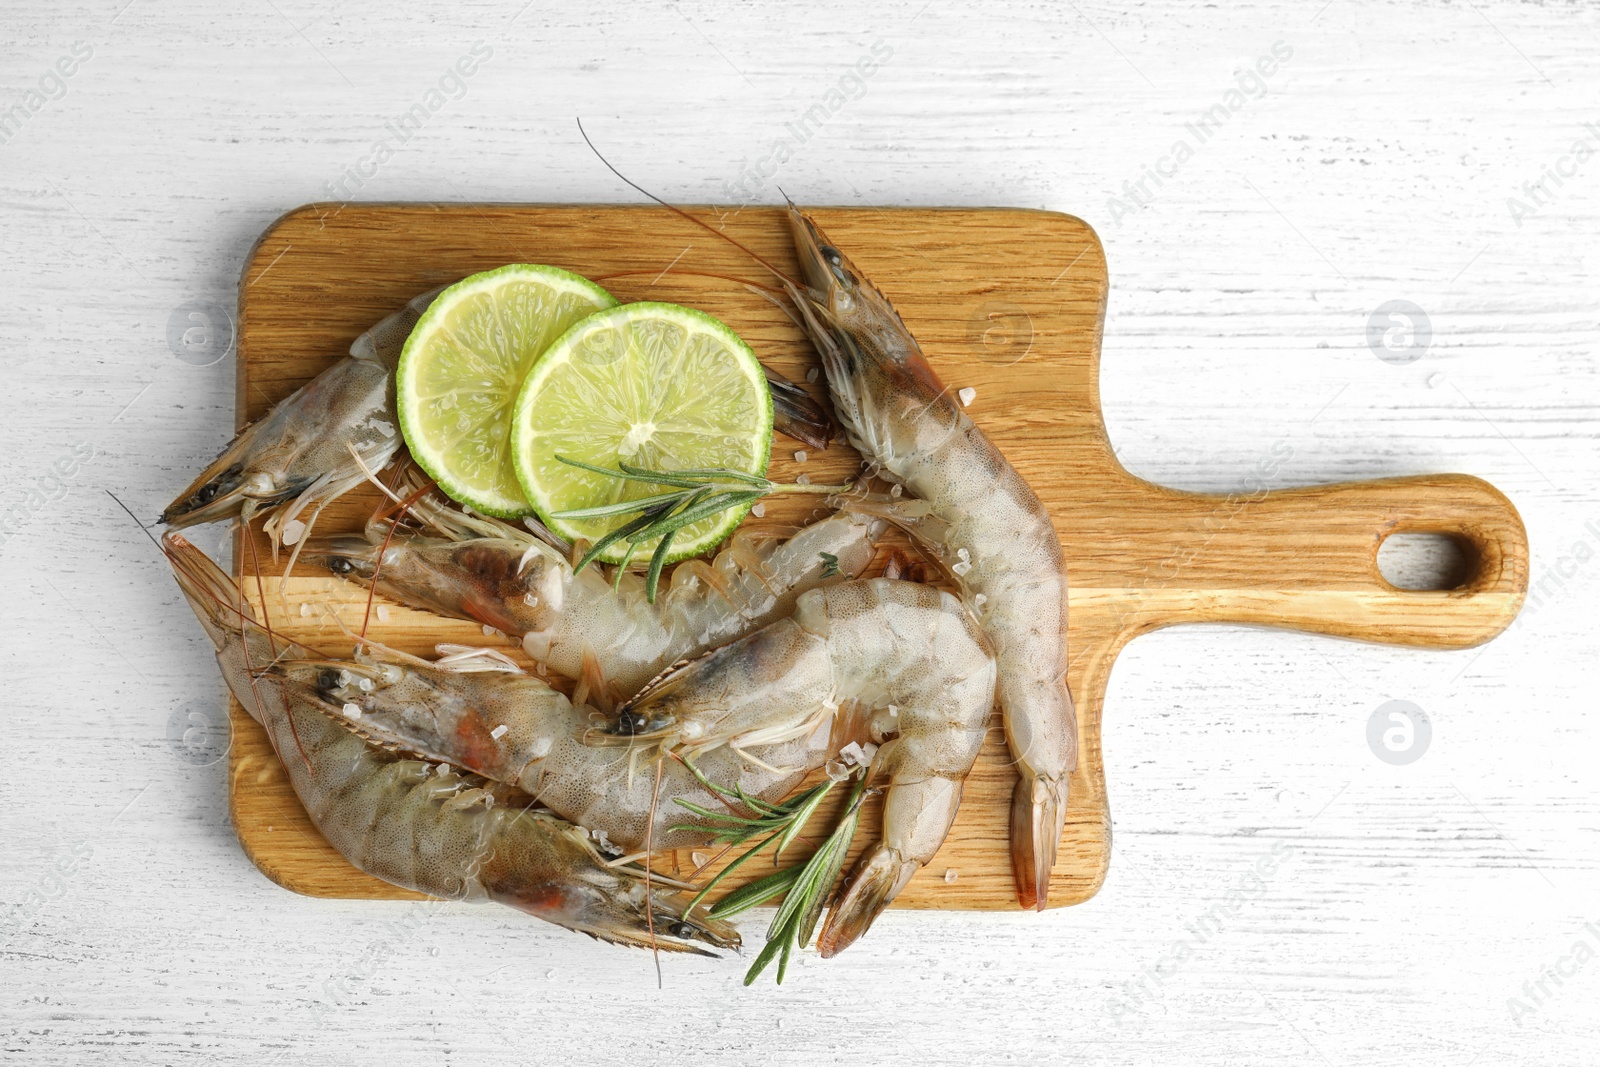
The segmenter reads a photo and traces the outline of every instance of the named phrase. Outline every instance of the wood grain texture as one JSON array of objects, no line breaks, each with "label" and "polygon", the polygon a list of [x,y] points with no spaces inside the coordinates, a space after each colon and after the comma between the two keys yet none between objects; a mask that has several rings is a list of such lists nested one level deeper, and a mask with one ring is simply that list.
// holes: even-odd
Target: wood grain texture
[{"label": "wood grain texture", "polygon": [[[1113,457],[1098,406],[1099,340],[1107,287],[1103,250],[1088,225],[1062,214],[992,209],[813,210],[818,223],[890,297],[947,385],[977,390],[970,412],[1044,500],[1062,540],[1070,582],[1069,682],[1077,700],[1081,753],[1050,895],[1051,906],[1080,903],[1098,890],[1110,859],[1110,831],[1100,739],[1100,708],[1120,648],[1139,634],[1180,623],[1243,622],[1424,647],[1463,648],[1488,640],[1511,623],[1527,591],[1528,551],[1521,520],[1507,499],[1480,479],[1448,475],[1242,494],[1194,494],[1161,488],[1131,476]],[[554,264],[602,281],[622,300],[680,298],[724,320],[796,381],[816,362],[802,333],[765,299],[723,279],[753,272],[749,255],[660,207],[322,204],[293,210],[261,236],[240,279],[240,422],[250,421],[340,357],[355,335],[418,292],[515,259]],[[264,732],[234,703],[230,814],[245,851],[277,883],[322,896],[417,897],[354,870],[324,843],[304,815]],[[997,713],[950,837],[894,903],[911,908],[1015,909],[1006,820],[1014,785]],[[330,654],[349,648],[340,628],[361,629],[366,597],[329,579],[291,578],[282,598],[268,593],[265,610],[273,628]],[[1458,589],[1434,592],[1396,590],[1377,571],[1377,548],[1391,532],[1448,532],[1467,545],[1470,574]],[[790,276],[798,274],[781,210],[695,211]],[[478,643],[477,627],[396,608],[365,631],[377,641],[426,655],[437,642]],[[803,467],[817,479],[844,480],[860,463],[848,445],[836,445]],[[376,501],[364,493],[318,525],[319,533],[358,529]],[[769,503],[768,523],[800,521],[813,507],[794,499]],[[773,443],[775,477],[788,479],[796,447],[780,437]],[[870,844],[880,811],[872,806],[856,848]],[[239,562],[269,558],[260,538]],[[763,873],[753,864],[729,881],[730,888]],[[674,870],[694,867],[686,850],[671,860]],[[1018,246],[1034,250],[1027,259],[1006,254]]]}]

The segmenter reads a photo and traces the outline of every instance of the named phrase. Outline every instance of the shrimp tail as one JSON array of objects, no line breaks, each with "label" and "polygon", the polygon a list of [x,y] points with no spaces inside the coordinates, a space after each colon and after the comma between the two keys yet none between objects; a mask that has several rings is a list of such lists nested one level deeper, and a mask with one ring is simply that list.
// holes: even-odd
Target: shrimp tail
[{"label": "shrimp tail", "polygon": [[1013,869],[1019,904],[1022,908],[1043,911],[1047,907],[1050,878],[1066,819],[1069,780],[1065,777],[1053,783],[1024,771],[1013,792],[1010,829]]},{"label": "shrimp tail", "polygon": [[818,941],[819,954],[824,958],[831,958],[855,942],[899,893],[922,864],[901,858],[897,850],[880,843],[862,859],[850,876],[838,900],[831,909]]}]

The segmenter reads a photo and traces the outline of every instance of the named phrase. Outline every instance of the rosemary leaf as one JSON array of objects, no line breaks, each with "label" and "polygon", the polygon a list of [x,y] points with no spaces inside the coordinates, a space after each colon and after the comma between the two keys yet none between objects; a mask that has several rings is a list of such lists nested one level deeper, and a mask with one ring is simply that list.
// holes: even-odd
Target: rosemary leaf
[{"label": "rosemary leaf", "polygon": [[649,525],[657,516],[647,512],[636,519],[604,535],[592,545],[573,569],[574,574],[581,572],[587,565],[618,540],[628,537]]},{"label": "rosemary leaf", "polygon": [[603,517],[647,510],[652,507],[686,499],[693,493],[689,490],[678,490],[673,492],[621,501],[613,504],[551,513],[553,518],[576,520]]},{"label": "rosemary leaf", "polygon": [[827,861],[817,872],[817,890],[807,907],[801,910],[795,922],[796,942],[802,946],[810,943],[817,923],[842,870],[860,820],[865,781],[863,776],[853,792],[839,826],[829,841],[832,851]]},{"label": "rosemary leaf", "polygon": [[777,984],[781,984],[785,976],[791,956],[791,952],[796,942],[796,938],[787,936],[782,939],[776,979]]},{"label": "rosemary leaf", "polygon": [[563,463],[585,470],[619,479],[643,482],[661,485],[671,485],[683,488],[699,488],[704,482],[690,479],[677,477],[670,473],[662,472],[643,471],[636,468],[629,470],[622,470],[600,467],[559,455],[553,457]]},{"label": "rosemary leaf", "polygon": [[662,535],[649,563],[646,579],[646,594],[648,603],[654,604],[656,600],[661,572],[671,545],[677,531],[669,530]]},{"label": "rosemary leaf", "polygon": [[797,866],[781,869],[730,893],[708,911],[708,918],[725,919],[756,907],[789,890],[799,876],[801,869]]},{"label": "rosemary leaf", "polygon": [[778,842],[774,860],[781,858],[783,850],[798,836],[835,783],[830,778],[826,784],[815,791],[815,796],[808,799],[804,805],[797,810],[782,838]]},{"label": "rosemary leaf", "polygon": [[755,826],[769,825],[769,818],[749,818],[722,812],[716,812],[681,798],[675,798],[675,802],[692,812],[703,817],[720,821]]},{"label": "rosemary leaf", "polygon": [[[725,479],[742,482],[756,487],[770,487],[775,484],[765,477],[729,468],[687,468],[669,472],[674,476],[704,479]],[[654,472],[619,463],[619,467],[626,472],[637,476],[654,475]]]},{"label": "rosemary leaf", "polygon": [[756,490],[729,490],[707,496],[697,504],[662,519],[645,533],[648,538],[670,531],[674,531],[729,508],[757,500],[764,494]]},{"label": "rosemary leaf", "polygon": [[746,975],[743,982],[745,986],[750,986],[771,961],[773,957],[781,948],[781,943],[774,941],[768,941],[756,958]]},{"label": "rosemary leaf", "polygon": [[[702,902],[706,896],[732,873],[760,852],[778,836],[774,833],[737,858],[725,868],[712,877],[690,902],[687,910],[691,910]],[[719,901],[719,907],[726,901]]]}]

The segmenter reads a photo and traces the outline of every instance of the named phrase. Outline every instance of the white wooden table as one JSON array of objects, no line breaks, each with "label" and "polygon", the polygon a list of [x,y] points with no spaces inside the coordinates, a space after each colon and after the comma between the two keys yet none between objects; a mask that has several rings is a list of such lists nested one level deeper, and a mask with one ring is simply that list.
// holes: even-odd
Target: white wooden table
[{"label": "white wooden table", "polygon": [[[1600,988],[1595,599],[1600,587],[1595,227],[1600,183],[1599,9],[1575,3],[1270,2],[1239,6],[1066,4],[812,3],[775,7],[367,3],[330,15],[304,0],[260,0],[229,11],[195,0],[105,0],[66,6],[6,3],[4,133],[0,133],[0,520],[0,669],[8,741],[0,790],[0,1057],[6,1062],[309,1062],[818,1064],[827,1062],[1499,1065],[1594,1063]],[[835,203],[1032,205],[1080,214],[1100,230],[1113,274],[1102,371],[1105,410],[1125,464],[1180,488],[1233,489],[1277,455],[1276,485],[1456,470],[1489,478],[1517,502],[1533,539],[1535,595],[1517,628],[1479,651],[1431,654],[1229,627],[1162,632],[1123,654],[1106,707],[1106,753],[1117,844],[1107,885],[1090,904],[1045,915],[889,913],[863,944],[827,964],[807,955],[784,987],[740,988],[741,962],[667,959],[660,991],[648,955],[612,950],[499,909],[304,899],[275,888],[239,852],[225,814],[224,739],[189,727],[216,719],[222,687],[206,644],[153,548],[105,492],[150,518],[225,441],[232,418],[232,356],[168,344],[194,305],[220,323],[251,240],[282,211],[312,199],[630,201],[577,137],[575,114],[621,168],[675,200]],[[1368,718],[1387,700],[1412,701],[1433,724],[1423,758],[1397,767],[1368,748]],[[1421,310],[1381,322],[1369,346],[1369,317],[1395,299]],[[427,117],[403,136],[386,127],[416,104]]]}]

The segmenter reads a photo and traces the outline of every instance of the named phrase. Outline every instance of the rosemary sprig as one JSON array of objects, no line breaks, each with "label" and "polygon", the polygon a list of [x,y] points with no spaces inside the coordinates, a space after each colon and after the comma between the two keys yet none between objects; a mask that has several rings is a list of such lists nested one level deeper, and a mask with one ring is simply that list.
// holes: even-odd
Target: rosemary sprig
[{"label": "rosemary sprig", "polygon": [[[744,984],[748,987],[777,958],[776,983],[781,984],[793,951],[809,944],[822,911],[832,894],[860,821],[861,805],[865,795],[866,776],[862,775],[857,781],[844,811],[831,834],[803,865],[790,868],[763,880],[770,883],[764,890],[763,899],[770,899],[782,890],[785,897],[768,929],[767,942],[744,977]],[[724,917],[720,904],[708,913],[713,917]]]},{"label": "rosemary sprig", "polygon": [[[553,513],[552,518],[573,520],[637,514],[635,518],[602,536],[590,547],[573,569],[576,574],[618,541],[627,541],[629,560],[640,547],[652,541],[657,541],[646,574],[646,590],[648,602],[655,603],[661,574],[673,537],[683,528],[731,508],[749,505],[765,496],[789,493],[831,494],[846,491],[850,486],[778,483],[761,476],[725,468],[698,468],[670,471],[654,471],[619,462],[616,470],[557,455],[558,462],[621,480],[671,487],[669,491],[610,504]],[[617,582],[625,564],[617,566]]]},{"label": "rosemary sprig", "polygon": [[[705,787],[725,798],[737,801],[755,815],[750,817],[712,810],[681,798],[674,798],[677,804],[714,825],[708,828],[703,825],[682,824],[671,827],[671,831],[684,830],[708,832],[712,842],[733,846],[742,844],[761,834],[767,835],[710,879],[690,903],[690,908],[696,907],[734,871],[775,843],[778,847],[774,856],[775,861],[785,847],[801,833],[822,802],[837,783],[830,779],[779,804],[770,804],[749,795],[739,786],[731,790],[710,781],[691,763],[686,763],[690,770]],[[753,907],[767,900],[774,892],[746,906]],[[726,899],[718,903],[717,909],[723,909],[730,902]]]},{"label": "rosemary sprig", "polygon": [[[747,973],[743,984],[749,985],[777,958],[777,981],[781,984],[793,951],[809,943],[841,871],[860,820],[861,805],[866,792],[866,775],[859,772],[844,810],[828,837],[808,860],[782,868],[727,894],[706,912],[709,918],[727,920],[781,896],[785,897],[768,929],[767,942]],[[711,830],[712,841],[735,846],[765,833],[761,839],[711,879],[690,904],[697,907],[727,876],[774,844],[774,862],[800,834],[838,782],[831,778],[778,805],[767,804],[737,788],[731,790],[708,781],[691,763],[690,768],[707,788],[726,798],[737,800],[755,814],[751,817],[713,811],[679,798],[676,803],[716,824]]]}]

